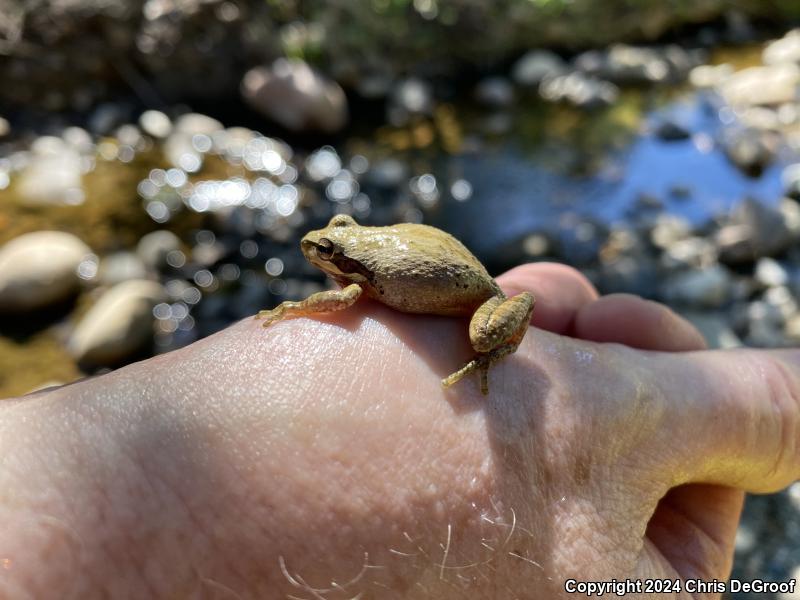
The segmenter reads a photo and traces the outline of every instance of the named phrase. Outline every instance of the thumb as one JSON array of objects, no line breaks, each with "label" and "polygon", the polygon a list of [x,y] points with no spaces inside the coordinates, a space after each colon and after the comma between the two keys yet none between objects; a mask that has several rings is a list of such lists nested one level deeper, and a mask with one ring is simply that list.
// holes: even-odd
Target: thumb
[{"label": "thumb", "polygon": [[670,466],[681,479],[672,485],[692,482],[715,483],[756,492],[770,492],[784,487],[800,476],[800,350],[732,350],[649,356],[656,387],[672,408],[663,412],[665,422],[656,442],[662,449],[668,448],[669,459],[678,463]]}]

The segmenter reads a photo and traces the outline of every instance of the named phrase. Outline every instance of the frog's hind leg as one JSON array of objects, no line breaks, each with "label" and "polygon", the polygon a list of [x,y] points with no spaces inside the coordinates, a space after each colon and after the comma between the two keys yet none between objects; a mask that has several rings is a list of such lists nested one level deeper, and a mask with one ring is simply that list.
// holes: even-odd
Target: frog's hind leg
[{"label": "frog's hind leg", "polygon": [[315,293],[301,301],[285,301],[273,309],[260,311],[254,318],[264,320],[263,326],[266,327],[285,318],[338,311],[347,308],[356,302],[362,293],[362,289],[359,285],[354,283],[340,290],[331,290]]},{"label": "frog's hind leg", "polygon": [[484,395],[488,394],[488,371],[491,364],[516,351],[528,328],[535,301],[534,297],[529,292],[523,292],[511,298],[493,297],[480,306],[471,319],[469,330],[471,345],[480,354],[458,371],[444,379],[442,383],[445,387],[449,387],[467,375],[475,371],[479,371],[481,380],[481,390]]},{"label": "frog's hind leg", "polygon": [[535,302],[533,296],[526,291],[510,298],[496,297],[491,298],[479,307],[471,319],[469,329],[469,335],[472,346],[479,353],[488,353],[500,346],[514,343],[514,349],[518,346],[527,329]]}]

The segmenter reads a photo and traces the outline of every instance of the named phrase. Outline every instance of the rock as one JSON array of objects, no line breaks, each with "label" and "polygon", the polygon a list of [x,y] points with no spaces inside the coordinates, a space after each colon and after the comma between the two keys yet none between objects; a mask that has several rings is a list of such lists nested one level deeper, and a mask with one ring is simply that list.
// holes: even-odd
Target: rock
[{"label": "rock", "polygon": [[166,138],[170,133],[172,129],[172,123],[168,116],[162,112],[155,110],[147,110],[140,115],[139,120],[139,125],[144,132],[153,137],[161,139]]},{"label": "rock", "polygon": [[62,140],[73,149],[82,155],[91,155],[95,153],[96,148],[91,134],[84,129],[76,126],[72,126],[64,129],[61,135]]},{"label": "rock", "polygon": [[691,234],[692,227],[690,222],[682,216],[665,213],[658,215],[654,224],[650,232],[650,240],[657,248],[666,249],[672,246],[679,241],[688,238]]},{"label": "rock", "polygon": [[775,260],[768,257],[761,257],[756,264],[754,275],[756,281],[765,287],[773,287],[786,285],[789,279],[789,274],[785,267]]},{"label": "rock", "polygon": [[153,336],[153,307],[164,300],[166,295],[161,285],[153,281],[141,280],[130,280],[116,285],[105,292],[81,319],[69,339],[67,347],[72,356],[81,364],[95,366],[116,364],[142,347]]},{"label": "rock", "polygon": [[765,64],[770,65],[783,64],[787,63],[800,64],[800,29],[795,29],[786,33],[783,37],[768,44],[762,52],[762,60]]},{"label": "rock", "polygon": [[721,262],[733,265],[748,262],[755,261],[759,254],[756,249],[756,244],[753,239],[754,235],[750,227],[742,224],[730,224],[722,227],[718,230],[715,237],[718,253]]},{"label": "rock", "polygon": [[761,175],[766,167],[775,159],[777,142],[774,136],[752,128],[748,128],[728,134],[722,142],[723,149],[728,159],[744,173],[752,177],[757,177]]},{"label": "rock", "polygon": [[153,270],[157,270],[161,269],[167,265],[167,255],[171,252],[181,250],[181,241],[175,234],[167,230],[157,230],[143,236],[139,241],[137,245],[136,252],[146,267]]},{"label": "rock", "polygon": [[764,301],[760,300],[749,304],[747,311],[748,326],[745,340],[748,345],[767,348],[785,346],[787,341],[783,335],[784,318],[779,308]]},{"label": "rock", "polygon": [[795,101],[797,97],[797,88],[800,83],[800,67],[793,64],[780,64],[776,65],[752,67],[736,72],[720,83],[717,89],[725,101],[732,106],[776,105]]},{"label": "rock", "polygon": [[787,319],[783,331],[787,338],[796,345],[796,344],[800,343],[800,314],[796,314]]},{"label": "rock", "polygon": [[706,61],[708,57],[707,52],[701,49],[688,49],[676,44],[670,44],[663,49],[663,57],[670,66],[670,72],[669,79],[674,82],[681,81],[685,81],[688,77],[692,69]]},{"label": "rock", "polygon": [[611,261],[602,263],[601,268],[599,286],[603,294],[614,293],[628,293],[643,296],[650,295],[658,284],[657,268],[654,259],[644,254],[634,254],[632,255],[622,255]]},{"label": "rock", "polygon": [[739,204],[734,210],[727,224],[720,228],[715,237],[715,241],[721,262],[732,265],[752,262],[763,256],[774,256],[787,248],[793,241],[793,233],[787,226],[784,216],[780,210],[749,198]]},{"label": "rock", "polygon": [[108,285],[114,285],[121,282],[133,279],[145,279],[147,274],[145,266],[142,260],[135,253],[123,251],[111,254],[102,259],[99,266],[99,278],[102,283]]},{"label": "rock", "polygon": [[574,57],[572,61],[572,66],[583,73],[588,74],[597,75],[604,71],[606,65],[607,55],[607,51],[599,49],[592,49],[581,53]]},{"label": "rock", "polygon": [[784,324],[786,320],[798,312],[798,307],[790,290],[784,285],[769,287],[762,296],[763,301],[772,309],[776,309],[780,315],[780,324]]},{"label": "rock", "polygon": [[41,231],[22,235],[10,241],[0,249],[0,312],[18,312],[37,309],[64,299],[77,291],[79,284],[78,267],[81,262],[92,251],[80,239],[68,233],[53,231]]},{"label": "rock", "polygon": [[714,312],[682,311],[680,314],[696,327],[704,337],[710,349],[721,349],[734,348],[742,346],[742,342],[730,326],[726,318],[721,314]]},{"label": "rock", "polygon": [[699,64],[701,57],[676,45],[664,46],[633,46],[625,44],[616,44],[605,50],[591,50],[578,55],[573,62],[575,68],[587,74],[619,84],[631,84],[654,83],[665,81],[680,81],[686,79],[691,68]]},{"label": "rock", "polygon": [[586,73],[618,83],[640,83],[665,81],[670,72],[670,65],[654,49],[630,46],[622,44],[617,44],[606,50],[592,50],[577,56],[574,62],[575,67]]},{"label": "rock", "polygon": [[119,127],[113,132],[113,136],[119,143],[121,145],[129,146],[134,149],[142,147],[143,139],[142,133],[136,125],[130,124],[126,124]]},{"label": "rock", "polygon": [[190,173],[198,172],[203,163],[203,155],[212,148],[211,136],[218,135],[224,128],[221,122],[211,117],[197,113],[187,113],[179,117],[176,121],[172,131],[167,138],[163,146],[164,155],[172,165]]},{"label": "rock", "polygon": [[476,100],[480,103],[489,107],[498,108],[508,107],[514,103],[515,95],[513,87],[509,81],[503,77],[496,76],[482,79],[478,83],[474,92]]},{"label": "rock", "polygon": [[173,166],[189,173],[193,173],[199,171],[203,163],[203,152],[199,152],[192,143],[192,136],[187,134],[173,131],[165,141],[163,148],[164,155],[168,162]]},{"label": "rock", "polygon": [[600,108],[614,103],[619,95],[619,89],[612,83],[587,76],[578,72],[574,72],[567,75],[558,76],[546,79],[540,84],[539,89],[540,96],[545,100],[553,102],[566,102],[585,109]]},{"label": "rock", "polygon": [[778,210],[781,215],[785,227],[788,232],[787,236],[796,241],[800,239],[800,205],[791,199],[787,198],[782,198],[779,203]]},{"label": "rock", "polygon": [[660,257],[660,262],[664,268],[671,271],[674,270],[685,269],[686,267],[701,268],[705,268],[710,266],[715,262],[717,257],[716,248],[712,242],[705,238],[699,237],[689,237],[689,238],[676,241],[668,246]]},{"label": "rock", "polygon": [[727,80],[734,72],[733,66],[727,63],[723,63],[718,65],[701,65],[692,69],[689,74],[689,82],[695,87],[701,89],[713,88],[721,85],[723,81]]},{"label": "rock", "polygon": [[518,59],[512,68],[511,76],[515,83],[521,86],[532,87],[538,86],[543,80],[565,74],[568,70],[567,64],[556,54],[548,50],[531,50]]},{"label": "rock", "polygon": [[780,119],[777,111],[771,108],[760,106],[754,106],[746,110],[739,119],[742,124],[749,128],[767,131],[779,131],[783,128],[783,124]]},{"label": "rock", "polygon": [[287,129],[296,132],[310,132],[319,131],[327,133],[334,133],[342,129],[348,120],[347,98],[339,85],[313,69],[302,60],[280,58],[268,67],[261,66],[250,69],[243,77],[240,88],[240,92],[245,101],[256,110]]},{"label": "rock", "polygon": [[656,195],[646,192],[640,192],[636,198],[633,210],[638,211],[647,211],[652,210],[659,211],[664,208],[664,201]]},{"label": "rock", "polygon": [[671,197],[676,200],[684,201],[692,197],[692,190],[691,186],[686,184],[680,183],[674,183],[670,185],[668,192]]},{"label": "rock", "polygon": [[29,164],[21,172],[18,180],[17,189],[22,199],[29,204],[81,204],[85,198],[82,186],[82,175],[83,167],[80,153],[71,145],[60,138],[49,136],[42,136],[32,144]]},{"label": "rock", "polygon": [[783,183],[785,195],[794,200],[800,201],[800,163],[795,163],[784,168],[781,178]]},{"label": "rock", "polygon": [[675,121],[670,119],[663,119],[654,127],[654,134],[661,139],[667,141],[674,141],[688,139],[690,136],[690,132],[684,127]]},{"label": "rock", "polygon": [[180,116],[175,123],[174,131],[178,133],[185,134],[190,136],[198,134],[206,135],[210,136],[215,133],[224,129],[223,124],[216,119],[199,113],[187,113]]},{"label": "rock", "polygon": [[722,306],[728,301],[732,285],[732,276],[725,268],[719,265],[715,265],[705,269],[680,272],[670,277],[663,283],[661,294],[668,301],[693,307],[712,308],[718,308]]}]

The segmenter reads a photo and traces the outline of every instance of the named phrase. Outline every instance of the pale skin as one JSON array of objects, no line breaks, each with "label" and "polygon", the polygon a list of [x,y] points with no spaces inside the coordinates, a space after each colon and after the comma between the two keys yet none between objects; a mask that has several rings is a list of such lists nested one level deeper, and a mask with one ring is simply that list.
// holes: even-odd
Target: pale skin
[{"label": "pale skin", "polygon": [[0,597],[123,598],[493,599],[566,598],[563,580],[638,577],[726,578],[744,490],[776,491],[800,476],[800,351],[703,352],[701,339],[690,325],[663,307],[629,296],[600,297],[580,275],[565,267],[541,264],[521,267],[497,279],[508,297],[527,290],[539,298],[532,331],[513,354],[492,367],[492,393],[486,398],[471,379],[444,391],[440,382],[454,360],[473,354],[460,319],[405,314],[362,299],[356,308],[319,317],[288,320],[266,330],[250,319],[185,348],[94,379],[0,403]]},{"label": "pale skin", "polygon": [[339,311],[350,307],[363,295],[403,312],[453,316],[470,316],[469,335],[472,346],[478,354],[462,367],[442,380],[443,387],[449,387],[473,372],[479,372],[482,394],[489,394],[488,371],[492,364],[516,351],[527,331],[535,301],[532,293],[522,292],[508,299],[476,257],[448,233],[430,226],[406,223],[385,227],[363,227],[348,215],[335,215],[324,229],[309,232],[301,241],[301,250],[308,261],[330,276],[343,288],[316,293],[301,301],[285,301],[273,309],[261,311],[256,317],[267,327],[286,318],[308,316]]}]

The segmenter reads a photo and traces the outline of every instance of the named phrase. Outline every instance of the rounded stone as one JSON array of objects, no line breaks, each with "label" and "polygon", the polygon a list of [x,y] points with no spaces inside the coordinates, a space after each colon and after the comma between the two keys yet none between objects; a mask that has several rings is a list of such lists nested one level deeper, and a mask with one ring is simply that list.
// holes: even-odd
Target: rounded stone
[{"label": "rounded stone", "polygon": [[529,87],[533,87],[537,86],[546,78],[562,75],[568,70],[566,64],[560,56],[548,50],[540,50],[536,49],[528,52],[515,62],[512,68],[511,75],[512,79],[519,85]]},{"label": "rounded stone", "polygon": [[181,116],[176,120],[174,130],[180,133],[190,135],[210,135],[224,129],[223,124],[216,119],[199,113],[188,113]]},{"label": "rounded stone", "polygon": [[77,269],[83,258],[91,253],[90,248],[74,235],[68,233],[55,231],[40,231],[22,235],[10,241],[0,249],[0,311],[25,311],[37,309],[66,298],[78,289],[80,279],[77,273]]},{"label": "rounded stone", "polygon": [[181,241],[175,234],[167,230],[157,230],[143,236],[138,242],[136,251],[139,256],[146,266],[151,269],[156,270],[163,268],[167,263],[167,255],[173,251],[177,251],[181,249]]},{"label": "rounded stone", "polygon": [[154,110],[148,110],[143,112],[139,119],[139,124],[143,131],[152,136],[158,138],[166,138],[171,131],[172,125],[171,121],[165,113]]},{"label": "rounded stone", "polygon": [[240,86],[241,94],[245,101],[258,111],[287,129],[298,132],[315,131],[334,133],[340,130],[346,124],[348,116],[347,100],[343,90],[336,82],[328,79],[301,60],[278,59],[269,67],[256,67],[247,72],[243,78]]},{"label": "rounded stone", "polygon": [[145,279],[147,274],[145,266],[139,256],[132,252],[123,251],[111,254],[103,258],[100,263],[99,270],[100,281],[107,285],[114,285],[123,281],[135,279]]},{"label": "rounded stone", "polygon": [[157,282],[146,280],[131,280],[117,284],[104,293],[82,318],[75,328],[67,344],[68,350],[79,363],[86,365],[110,365],[118,363],[142,347],[153,336],[153,306],[165,300],[166,294],[162,286]]}]

